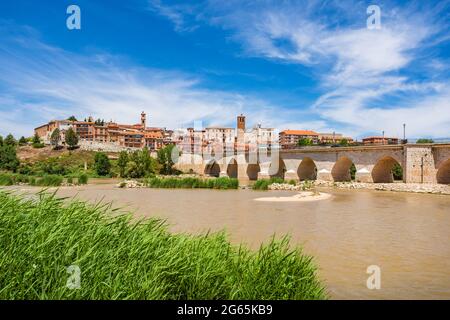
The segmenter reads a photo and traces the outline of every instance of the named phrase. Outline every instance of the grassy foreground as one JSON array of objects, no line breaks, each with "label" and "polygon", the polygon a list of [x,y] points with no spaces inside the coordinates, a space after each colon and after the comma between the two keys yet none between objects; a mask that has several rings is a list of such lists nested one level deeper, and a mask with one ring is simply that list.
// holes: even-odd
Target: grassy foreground
[{"label": "grassy foreground", "polygon": [[[196,236],[169,233],[161,220],[150,219],[136,223],[131,221],[131,215],[119,215],[104,204],[95,206],[82,202],[75,201],[65,202],[52,195],[41,193],[35,200],[0,191],[0,299],[321,299],[326,298],[324,288],[317,278],[316,270],[311,257],[305,255],[298,249],[291,250],[287,239],[272,241],[255,252],[230,244],[223,233]],[[81,272],[79,289],[69,289],[66,285],[70,276],[66,268],[71,265],[77,265]]]}]

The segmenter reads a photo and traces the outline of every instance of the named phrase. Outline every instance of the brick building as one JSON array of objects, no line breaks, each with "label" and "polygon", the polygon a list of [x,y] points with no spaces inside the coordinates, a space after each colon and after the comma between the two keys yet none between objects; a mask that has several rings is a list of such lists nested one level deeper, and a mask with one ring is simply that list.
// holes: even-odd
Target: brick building
[{"label": "brick building", "polygon": [[53,131],[57,128],[61,131],[61,142],[64,144],[65,133],[71,127],[77,134],[80,141],[87,142],[105,144],[111,144],[126,148],[140,148],[147,147],[151,150],[157,150],[168,143],[167,134],[165,128],[154,128],[146,126],[146,113],[141,112],[141,123],[132,125],[126,124],[119,124],[111,121],[106,123],[102,122],[96,122],[90,117],[85,121],[55,120],[41,126],[35,128],[35,132],[46,144],[50,144],[50,138]]}]

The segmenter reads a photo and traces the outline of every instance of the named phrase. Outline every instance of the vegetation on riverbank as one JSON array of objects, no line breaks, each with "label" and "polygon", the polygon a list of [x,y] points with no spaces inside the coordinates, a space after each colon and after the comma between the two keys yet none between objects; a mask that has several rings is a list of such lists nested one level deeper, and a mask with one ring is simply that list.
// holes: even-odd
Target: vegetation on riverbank
[{"label": "vegetation on riverbank", "polygon": [[81,174],[75,178],[71,176],[66,179],[59,175],[53,175],[33,176],[25,175],[16,173],[0,172],[0,186],[7,186],[24,184],[34,186],[61,186],[65,182],[68,184],[87,184],[88,178],[87,174]]},{"label": "vegetation on riverbank", "polygon": [[221,189],[238,189],[239,185],[238,179],[225,177],[214,178],[204,179],[193,177],[180,178],[174,177],[152,177],[144,180],[145,186],[152,188],[198,188]]},{"label": "vegetation on riverbank", "polygon": [[277,177],[273,177],[269,179],[259,179],[252,185],[252,189],[255,190],[268,190],[270,185],[274,183],[284,183],[284,179],[282,178]]},{"label": "vegetation on riverbank", "polygon": [[154,218],[134,223],[129,214],[119,215],[107,206],[98,205],[93,206],[83,202],[73,201],[67,202],[42,192],[37,199],[16,196],[0,190],[0,215],[2,254],[0,261],[0,299],[321,299],[326,298],[324,287],[317,277],[317,270],[310,256],[304,255],[299,248],[291,249],[287,239],[272,241],[253,252],[245,247],[231,245],[223,233],[195,236],[184,234],[170,234],[162,221]]}]

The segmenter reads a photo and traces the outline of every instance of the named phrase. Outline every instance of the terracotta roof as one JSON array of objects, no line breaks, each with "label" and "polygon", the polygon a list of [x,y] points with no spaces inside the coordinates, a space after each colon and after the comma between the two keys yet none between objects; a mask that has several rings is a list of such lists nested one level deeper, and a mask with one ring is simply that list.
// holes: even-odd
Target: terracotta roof
[{"label": "terracotta roof", "polygon": [[293,135],[303,135],[318,136],[318,133],[314,132],[315,131],[305,130],[285,130],[281,132],[280,133],[280,134]]}]

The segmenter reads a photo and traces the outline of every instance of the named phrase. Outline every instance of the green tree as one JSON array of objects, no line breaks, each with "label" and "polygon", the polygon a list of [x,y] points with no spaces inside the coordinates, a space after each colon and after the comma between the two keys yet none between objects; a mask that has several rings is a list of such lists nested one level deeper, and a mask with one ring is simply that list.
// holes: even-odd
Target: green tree
[{"label": "green tree", "polygon": [[17,142],[12,134],[8,134],[4,140],[4,145],[16,146],[17,144]]},{"label": "green tree", "polygon": [[60,131],[59,128],[56,128],[52,133],[50,139],[50,141],[53,147],[56,149],[58,148],[59,143],[61,139]]},{"label": "green tree", "polygon": [[348,146],[349,144],[347,139],[343,138],[340,142],[340,144],[339,142],[340,146]]},{"label": "green tree", "polygon": [[108,157],[105,153],[101,152],[97,152],[95,155],[94,160],[94,166],[97,174],[101,176],[105,176],[109,174],[110,173],[111,165]]},{"label": "green tree", "polygon": [[3,146],[4,142],[3,138],[0,134],[0,147]]},{"label": "green tree", "polygon": [[117,165],[119,169],[120,178],[121,177],[125,177],[126,175],[126,170],[128,159],[128,154],[126,151],[122,151],[119,153],[119,157],[117,161]]},{"label": "green tree", "polygon": [[398,164],[394,164],[394,165],[391,170],[394,178],[394,180],[402,180],[403,178],[403,172],[402,167]]},{"label": "green tree", "polygon": [[27,144],[27,140],[23,135],[19,140],[19,145],[20,145],[22,146]]},{"label": "green tree", "polygon": [[423,138],[419,139],[415,142],[418,144],[423,144],[434,143],[434,140],[426,138]]},{"label": "green tree", "polygon": [[19,160],[17,157],[16,150],[15,146],[7,144],[4,144],[4,145],[0,147],[0,169],[9,170],[15,172],[19,166],[20,164]]},{"label": "green tree", "polygon": [[174,163],[172,157],[172,153],[174,149],[175,145],[174,144],[170,144],[159,150],[158,149],[157,156],[157,160],[161,167],[160,172],[162,174],[173,174],[175,170],[173,168]]},{"label": "green tree", "polygon": [[350,172],[351,180],[355,180],[356,176],[356,167],[352,162],[352,164],[349,170],[350,170]]},{"label": "green tree", "polygon": [[300,146],[309,146],[313,144],[313,141],[311,139],[307,138],[300,138],[298,141],[297,145]]},{"label": "green tree", "polygon": [[44,146],[43,142],[42,144],[40,138],[37,133],[35,133],[32,139],[32,144],[33,148],[40,148],[44,147]]},{"label": "green tree", "polygon": [[32,143],[34,144],[38,144],[41,143],[40,137],[39,137],[37,133],[35,133],[33,137]]},{"label": "green tree", "polygon": [[72,128],[70,127],[67,131],[65,135],[65,141],[66,143],[69,147],[69,149],[74,149],[78,144],[78,136]]},{"label": "green tree", "polygon": [[71,121],[77,121],[76,117],[73,115],[71,116],[66,120]]},{"label": "green tree", "polygon": [[136,162],[134,161],[128,161],[126,166],[126,170],[125,175],[130,178],[139,178],[140,176],[140,174],[138,166]]}]

